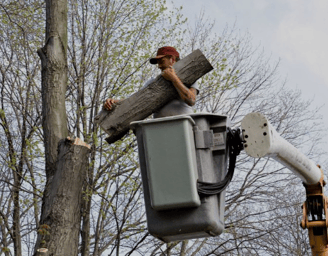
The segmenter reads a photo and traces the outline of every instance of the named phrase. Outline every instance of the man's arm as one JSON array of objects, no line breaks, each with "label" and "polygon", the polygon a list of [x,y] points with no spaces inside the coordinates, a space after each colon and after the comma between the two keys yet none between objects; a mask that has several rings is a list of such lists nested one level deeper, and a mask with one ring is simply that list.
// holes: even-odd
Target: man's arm
[{"label": "man's arm", "polygon": [[169,67],[162,72],[162,76],[167,80],[172,82],[178,93],[181,99],[185,102],[190,106],[196,105],[195,104],[196,100],[197,90],[194,88],[189,88],[184,85],[176,74],[173,68],[171,67]]}]

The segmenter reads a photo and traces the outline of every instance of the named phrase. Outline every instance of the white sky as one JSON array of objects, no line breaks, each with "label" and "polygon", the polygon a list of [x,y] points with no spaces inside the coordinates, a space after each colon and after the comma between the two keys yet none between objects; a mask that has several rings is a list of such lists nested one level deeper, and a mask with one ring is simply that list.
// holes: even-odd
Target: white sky
[{"label": "white sky", "polygon": [[[279,73],[282,78],[287,77],[287,86],[290,88],[297,88],[301,90],[303,99],[314,99],[314,106],[323,106],[320,112],[323,118],[323,125],[328,130],[328,105],[326,101],[328,97],[328,0],[214,0],[173,0],[175,6],[183,6],[183,14],[191,21],[198,15],[201,9],[204,9],[207,17],[216,21],[216,29],[218,34],[222,31],[223,27],[227,24],[231,26],[236,22],[236,28],[243,32],[248,31],[252,37],[254,46],[261,45],[267,55],[272,54],[272,60],[281,59]],[[328,144],[328,135],[324,141]],[[170,2],[167,6],[171,6]],[[328,146],[324,150],[328,150]]]}]

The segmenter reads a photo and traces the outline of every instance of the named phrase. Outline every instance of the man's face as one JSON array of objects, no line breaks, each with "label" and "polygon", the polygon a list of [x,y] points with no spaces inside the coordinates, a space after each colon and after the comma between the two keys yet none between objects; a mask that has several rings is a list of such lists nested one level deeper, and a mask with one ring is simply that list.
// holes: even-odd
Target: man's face
[{"label": "man's face", "polygon": [[175,63],[175,59],[172,57],[166,56],[162,58],[157,61],[158,67],[158,68],[162,70],[162,71],[171,66]]}]

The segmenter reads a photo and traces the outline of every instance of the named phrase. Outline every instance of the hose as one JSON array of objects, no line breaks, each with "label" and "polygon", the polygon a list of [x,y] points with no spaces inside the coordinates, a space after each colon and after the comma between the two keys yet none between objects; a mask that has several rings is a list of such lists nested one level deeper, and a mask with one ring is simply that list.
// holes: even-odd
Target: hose
[{"label": "hose", "polygon": [[223,180],[219,182],[215,183],[205,182],[201,181],[197,181],[197,186],[198,194],[201,195],[207,195],[205,196],[215,195],[220,193],[224,190],[225,190],[231,181],[233,176],[235,167],[237,155],[239,155],[241,150],[243,150],[243,146],[241,132],[239,128],[235,129],[227,128],[227,138],[229,158],[229,165],[228,172]]}]

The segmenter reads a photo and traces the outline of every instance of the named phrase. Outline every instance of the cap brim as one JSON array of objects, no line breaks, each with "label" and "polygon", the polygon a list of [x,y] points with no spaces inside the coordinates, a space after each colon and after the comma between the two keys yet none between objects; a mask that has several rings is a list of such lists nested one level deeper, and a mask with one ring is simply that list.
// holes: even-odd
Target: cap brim
[{"label": "cap brim", "polygon": [[155,57],[150,59],[150,63],[153,64],[157,64],[158,59],[160,59],[166,56],[164,55],[159,55]]}]

